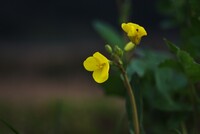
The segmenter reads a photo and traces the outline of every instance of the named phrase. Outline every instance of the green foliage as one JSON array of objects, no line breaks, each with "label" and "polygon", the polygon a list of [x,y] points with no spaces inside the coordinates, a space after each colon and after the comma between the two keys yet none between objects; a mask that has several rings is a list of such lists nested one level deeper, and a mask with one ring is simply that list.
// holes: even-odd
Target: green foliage
[{"label": "green foliage", "polygon": [[[127,68],[127,72],[129,76],[133,76],[134,73],[138,75],[140,79],[146,79],[139,82],[138,86],[146,88],[149,88],[145,92],[146,97],[149,98],[149,103],[155,104],[154,105],[154,106],[160,109],[170,110],[177,109],[178,109],[170,95],[175,91],[186,86],[187,81],[183,74],[180,73],[168,67],[160,66],[161,63],[165,62],[169,56],[157,52],[146,52],[144,51],[145,56],[141,58],[134,60],[133,59]],[[158,101],[155,99],[151,99],[153,98],[151,97],[156,95],[152,95],[150,87],[151,88],[152,87],[153,92],[156,91],[158,96],[159,96],[160,100]],[[142,88],[141,90],[146,90]],[[164,105],[162,104],[167,103]],[[148,79],[151,78],[151,80]]]},{"label": "green foliage", "polygon": [[[159,52],[153,51],[142,51],[143,55],[136,59],[131,60],[130,64],[127,67],[127,72],[131,81],[132,85],[135,90],[137,103],[139,110],[137,111],[141,114],[140,110],[143,109],[143,125],[146,126],[150,125],[149,131],[156,134],[163,133],[164,130],[168,134],[172,130],[180,129],[180,124],[186,120],[192,117],[195,111],[193,111],[193,105],[190,99],[191,91],[188,90],[191,82],[196,83],[200,82],[199,76],[200,76],[199,69],[200,71],[199,64],[195,62],[193,58],[185,51],[182,50],[168,41],[166,41],[171,52],[175,54],[176,58],[168,54],[164,54]],[[141,108],[142,103],[141,99],[137,99],[139,96],[143,96],[143,108]],[[162,116],[155,119],[156,116],[155,113],[159,114]],[[150,120],[154,120],[154,124],[152,127]],[[168,122],[168,124],[162,123],[164,122]],[[193,131],[190,128],[189,132]],[[139,90],[139,94],[137,93]]]},{"label": "green foliage", "polygon": [[169,55],[165,54],[167,53],[162,52],[146,50],[136,50],[139,52],[137,52],[141,58],[139,58],[131,60],[127,68],[127,73],[130,79],[131,79],[131,76],[135,73],[141,77],[144,76],[145,72],[151,70],[151,71],[155,70],[160,63],[162,61],[168,57]]},{"label": "green foliage", "polygon": [[194,83],[200,81],[200,64],[199,64],[196,62],[194,60],[186,51],[181,50],[172,43],[166,40],[166,42],[172,52],[177,56],[178,60],[178,61],[181,65],[183,69],[183,70],[191,82],[192,81]]},{"label": "green foliage", "polygon": [[[139,118],[141,134],[146,133],[161,134],[198,134],[199,130],[200,110],[199,92],[198,90],[200,82],[200,64],[198,63],[200,60],[200,29],[200,18],[199,20],[200,12],[200,0],[160,0],[158,3],[158,11],[168,17],[162,23],[163,28],[178,28],[180,31],[181,40],[178,47],[169,41],[165,39],[165,42],[171,52],[161,52],[149,50],[135,49],[136,56],[131,60],[123,59],[126,64],[126,71],[132,87],[137,105],[138,118]],[[120,86],[120,74],[116,72],[116,75],[111,75],[110,80],[106,83],[105,92],[109,95],[113,95],[124,96],[126,101],[126,108],[129,121],[130,133],[134,133],[133,122],[133,113],[129,96],[123,92],[124,88]],[[125,44],[121,36],[115,32],[112,28],[104,23],[97,22],[94,27],[100,35],[111,45],[118,45],[122,48]],[[128,16],[127,12],[130,7],[126,7],[122,7],[121,15],[125,10]]]},{"label": "green foliage", "polygon": [[199,60],[200,58],[200,52],[199,54],[200,47],[199,43],[200,39],[200,22],[199,18],[200,14],[200,9],[199,4],[200,6],[200,1],[198,0],[162,0],[158,1],[158,8],[159,12],[168,17],[168,18],[162,21],[161,24],[164,28],[169,28],[176,27],[180,29],[181,41],[181,48],[182,48],[188,52],[194,59]]},{"label": "green foliage", "polygon": [[[186,1],[184,0],[175,0],[177,1],[169,0],[161,0],[163,1],[159,0],[157,5],[159,12],[162,13],[167,16],[169,16],[173,19],[164,20],[162,23],[163,26],[167,28],[169,28],[173,26],[174,27],[176,25],[181,24],[183,23],[186,16],[186,11],[188,10],[185,10],[185,5]],[[167,24],[169,25],[166,25]]]}]

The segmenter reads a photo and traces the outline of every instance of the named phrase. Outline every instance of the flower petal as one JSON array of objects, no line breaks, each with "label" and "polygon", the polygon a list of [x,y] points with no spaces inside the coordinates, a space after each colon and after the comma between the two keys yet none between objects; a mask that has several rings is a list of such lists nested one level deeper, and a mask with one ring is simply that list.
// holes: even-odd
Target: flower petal
[{"label": "flower petal", "polygon": [[127,34],[127,35],[132,42],[137,45],[140,43],[142,37],[147,35],[147,33],[145,29],[141,26],[137,24],[129,22],[130,23],[122,23],[121,28],[122,26],[122,28]]},{"label": "flower petal", "polygon": [[84,66],[87,71],[93,71],[93,76],[94,80],[98,83],[102,83],[106,81],[108,79],[109,75],[109,69],[110,67],[109,60],[104,56],[100,53],[99,52],[95,52],[93,55],[93,56],[88,57],[83,63]]},{"label": "flower petal", "polygon": [[130,29],[128,25],[126,23],[122,23],[121,26],[122,30],[123,29],[127,34]]},{"label": "flower petal", "polygon": [[98,83],[102,83],[106,81],[108,79],[109,75],[109,74],[106,70],[106,68],[101,68],[103,69],[96,70],[93,72],[93,76],[94,80]]},{"label": "flower petal", "polygon": [[132,28],[132,30],[131,28],[127,34],[128,36],[132,37],[137,35],[137,34],[136,30]]},{"label": "flower petal", "polygon": [[134,23],[129,22],[129,23],[126,24],[131,28],[134,28],[135,29],[139,27],[139,25]]},{"label": "flower petal", "polygon": [[139,30],[138,35],[140,37],[148,35],[147,34],[146,30],[142,27],[141,26],[137,29]]},{"label": "flower petal", "polygon": [[93,57],[97,59],[98,60],[100,64],[106,63],[110,62],[109,61],[105,56],[98,52],[95,52],[93,55]]},{"label": "flower petal", "polygon": [[136,45],[138,45],[140,42],[141,40],[142,39],[137,36],[129,36],[129,39]]},{"label": "flower petal", "polygon": [[111,64],[107,63],[103,66],[102,71],[102,75],[108,75],[109,73],[110,65]]},{"label": "flower petal", "polygon": [[87,58],[83,63],[84,66],[87,71],[92,71],[97,70],[99,65],[99,61],[95,58],[91,56]]}]

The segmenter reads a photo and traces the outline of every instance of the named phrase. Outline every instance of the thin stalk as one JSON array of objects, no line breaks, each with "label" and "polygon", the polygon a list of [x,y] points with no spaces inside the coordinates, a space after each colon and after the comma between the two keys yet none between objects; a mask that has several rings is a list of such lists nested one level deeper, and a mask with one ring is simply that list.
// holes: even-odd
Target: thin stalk
[{"label": "thin stalk", "polygon": [[125,70],[122,65],[119,65],[119,67],[121,71],[122,75],[124,79],[124,83],[126,87],[128,95],[130,99],[130,103],[132,108],[132,114],[133,126],[135,133],[136,134],[140,134],[140,130],[138,116],[136,103],[135,98],[131,85],[130,85],[128,77]]}]

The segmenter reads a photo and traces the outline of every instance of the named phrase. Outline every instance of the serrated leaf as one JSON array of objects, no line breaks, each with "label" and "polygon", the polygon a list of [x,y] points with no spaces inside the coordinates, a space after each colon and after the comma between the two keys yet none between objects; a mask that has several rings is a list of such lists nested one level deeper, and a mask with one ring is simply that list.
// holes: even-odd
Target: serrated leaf
[{"label": "serrated leaf", "polygon": [[200,81],[200,64],[199,64],[196,62],[194,60],[190,55],[190,54],[183,50],[182,50],[176,46],[172,43],[166,40],[166,42],[170,50],[175,54],[178,59],[178,60],[181,64],[184,70],[184,71],[190,80],[195,83],[195,82]]},{"label": "serrated leaf", "polygon": [[164,39],[164,40],[167,45],[169,49],[172,53],[177,54],[177,53],[180,49],[174,44],[166,39]]},{"label": "serrated leaf", "polygon": [[187,52],[183,51],[180,50],[177,55],[184,69],[187,76],[194,82],[200,81],[200,64],[196,63],[194,60]]},{"label": "serrated leaf", "polygon": [[104,22],[100,21],[95,21],[94,20],[93,25],[95,29],[99,34],[106,42],[107,43],[110,45],[114,46],[117,45],[121,48],[124,48],[122,47],[126,44],[125,43],[121,35],[110,25]]}]

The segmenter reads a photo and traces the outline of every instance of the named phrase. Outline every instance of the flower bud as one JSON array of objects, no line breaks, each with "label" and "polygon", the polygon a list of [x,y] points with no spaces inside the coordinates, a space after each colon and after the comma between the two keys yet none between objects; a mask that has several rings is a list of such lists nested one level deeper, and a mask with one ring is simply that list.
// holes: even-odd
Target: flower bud
[{"label": "flower bud", "polygon": [[104,46],[106,47],[105,48],[108,53],[112,53],[112,47],[108,44]]},{"label": "flower bud", "polygon": [[132,42],[130,42],[126,44],[124,48],[125,51],[130,51],[135,48],[135,44]]},{"label": "flower bud", "polygon": [[115,46],[114,49],[115,54],[116,54],[120,57],[124,56],[123,55],[123,50],[117,46]]}]

